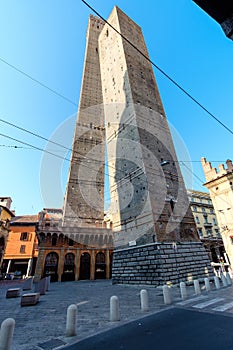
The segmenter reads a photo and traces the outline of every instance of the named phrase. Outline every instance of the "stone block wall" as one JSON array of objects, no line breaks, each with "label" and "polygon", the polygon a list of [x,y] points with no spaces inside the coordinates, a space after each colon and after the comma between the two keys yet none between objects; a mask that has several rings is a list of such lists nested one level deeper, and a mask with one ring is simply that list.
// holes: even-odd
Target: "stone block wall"
[{"label": "stone block wall", "polygon": [[197,278],[201,279],[209,276],[213,276],[213,271],[209,261],[208,256],[202,243],[198,242],[182,242],[174,246],[174,243],[155,243],[137,247],[133,247],[126,249],[118,250],[114,252],[113,262],[112,277],[113,284],[146,284],[158,286],[169,283],[176,284],[182,281],[186,282],[190,282]]}]

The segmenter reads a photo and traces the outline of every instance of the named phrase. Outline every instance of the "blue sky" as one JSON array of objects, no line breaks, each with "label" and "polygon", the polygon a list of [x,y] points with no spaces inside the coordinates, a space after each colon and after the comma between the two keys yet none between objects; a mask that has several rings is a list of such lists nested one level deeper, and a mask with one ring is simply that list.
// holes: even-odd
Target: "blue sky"
[{"label": "blue sky", "polygon": [[[55,134],[54,139],[70,147],[72,143],[73,130],[79,97],[84,57],[86,28],[90,11],[81,0],[60,1],[51,0],[46,2],[23,0],[12,0],[1,3],[0,15],[0,118],[49,139]],[[117,5],[142,27],[151,59],[232,130],[232,115],[233,107],[232,90],[233,72],[232,68],[233,56],[233,42],[226,38],[219,25],[205,13],[191,0],[158,0],[130,1],[116,0],[101,1],[89,0],[90,4],[107,19],[114,5]],[[17,215],[38,213],[43,207],[62,207],[69,165],[67,161],[56,162],[53,156],[45,158],[42,152],[0,136],[1,169],[0,174],[0,196],[11,196],[13,200],[12,209],[16,210]],[[182,150],[178,152],[180,160],[185,161],[192,159],[193,172],[204,181],[204,176],[199,159],[204,156],[215,166],[229,158],[232,159],[232,135],[212,119],[174,86],[155,69],[155,74],[168,120],[176,130],[188,151],[190,158]],[[47,147],[47,142],[0,122],[0,133],[33,145],[43,149]],[[69,99],[72,103],[56,95],[6,64],[2,59]],[[60,156],[69,158],[69,153],[54,145],[50,145],[50,150]],[[201,182],[193,178],[193,188],[202,190]]]}]

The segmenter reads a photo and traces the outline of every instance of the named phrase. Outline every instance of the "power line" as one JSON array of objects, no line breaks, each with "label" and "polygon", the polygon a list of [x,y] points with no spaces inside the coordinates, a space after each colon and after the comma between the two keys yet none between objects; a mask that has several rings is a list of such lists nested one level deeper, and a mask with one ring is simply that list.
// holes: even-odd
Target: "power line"
[{"label": "power line", "polygon": [[76,106],[76,107],[78,106],[77,103],[76,103],[62,94],[51,88],[37,79],[26,73],[22,70],[16,67],[15,65],[11,64],[2,58],[0,56],[0,61],[7,65],[18,72],[25,76],[31,80],[35,82],[41,86],[45,88],[54,94],[72,104]]},{"label": "power line", "polygon": [[121,33],[112,25],[99,13],[91,6],[84,0],[80,0],[90,9],[100,18],[107,24],[118,34],[129,44],[139,53],[147,60],[163,75],[173,84],[187,96],[196,104],[223,127],[229,132],[233,135],[233,131],[225,124],[205,107],[195,98],[186,90],[172,78],[162,69],[156,64],[126,37]]}]

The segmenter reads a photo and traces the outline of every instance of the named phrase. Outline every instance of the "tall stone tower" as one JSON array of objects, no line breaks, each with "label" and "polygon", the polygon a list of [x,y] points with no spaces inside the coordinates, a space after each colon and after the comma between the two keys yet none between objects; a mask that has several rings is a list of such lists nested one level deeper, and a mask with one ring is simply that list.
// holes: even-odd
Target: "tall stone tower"
[{"label": "tall stone tower", "polygon": [[72,153],[69,176],[64,206],[64,224],[69,225],[88,226],[92,227],[102,223],[104,219],[104,177],[105,137],[104,118],[102,89],[98,48],[98,38],[104,24],[101,20],[95,17],[91,16],[88,24],[85,59],[78,115],[73,142]]},{"label": "tall stone tower", "polygon": [[206,158],[201,159],[204,172],[206,179],[206,183],[204,184],[209,190],[219,225],[221,234],[226,251],[230,261],[231,266],[233,266],[233,251],[232,247],[233,241],[233,167],[231,159],[226,161],[227,166],[226,167],[222,164],[219,165],[219,169],[213,168],[210,162],[206,161]]},{"label": "tall stone tower", "polygon": [[114,8],[107,22],[99,35],[99,53],[105,121],[108,158],[111,205],[109,211],[113,223],[114,245],[113,282],[120,283],[146,283],[159,284],[165,281],[177,282],[183,279],[191,279],[211,274],[211,268],[205,250],[199,240],[180,169],[169,128],[166,118],[142,33],[141,28],[117,7]]},{"label": "tall stone tower", "polygon": [[[40,236],[44,251],[49,254],[40,258],[41,271],[44,264],[48,271],[55,260],[59,261],[57,270],[58,280],[65,279],[67,266],[71,266],[71,253],[73,264],[73,276],[77,279],[87,277],[96,278],[103,269],[102,277],[110,277],[112,244],[112,231],[105,227],[104,213],[105,143],[107,151],[110,189],[105,188],[105,192],[110,192],[111,203],[108,215],[112,222],[114,250],[113,267],[112,271],[113,283],[137,283],[158,285],[167,282],[175,283],[184,280],[191,280],[211,274],[211,267],[205,250],[198,238],[195,225],[166,117],[159,94],[143,37],[140,27],[136,24],[118,8],[115,6],[106,24],[98,18],[91,16],[89,21],[84,69],[78,116],[74,138],[70,169],[64,206],[61,231],[56,248],[51,246],[51,233],[44,234],[44,228],[48,223],[41,214]],[[87,273],[86,258],[91,260],[91,272]],[[71,247],[64,236],[75,242]]]}]

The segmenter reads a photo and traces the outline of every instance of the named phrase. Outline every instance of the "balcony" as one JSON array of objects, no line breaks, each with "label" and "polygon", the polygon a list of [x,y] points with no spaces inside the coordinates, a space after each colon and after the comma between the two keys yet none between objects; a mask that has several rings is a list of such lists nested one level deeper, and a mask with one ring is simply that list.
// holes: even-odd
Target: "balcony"
[{"label": "balcony", "polygon": [[213,224],[208,222],[204,222],[204,227],[210,227],[210,229],[213,225]]}]

